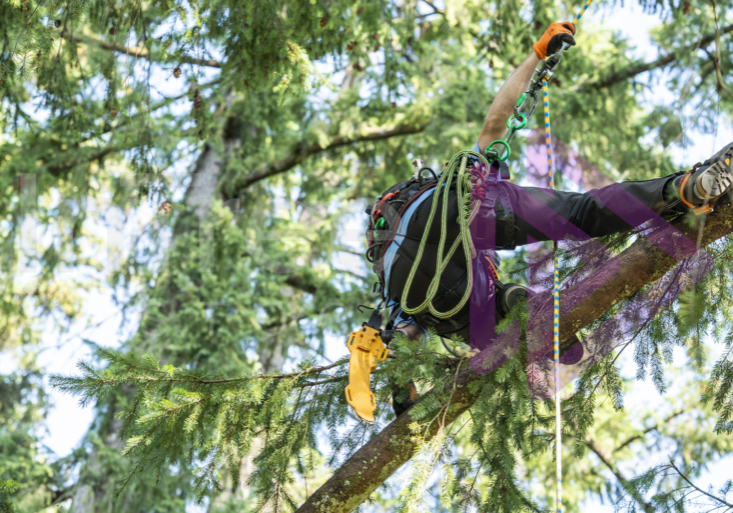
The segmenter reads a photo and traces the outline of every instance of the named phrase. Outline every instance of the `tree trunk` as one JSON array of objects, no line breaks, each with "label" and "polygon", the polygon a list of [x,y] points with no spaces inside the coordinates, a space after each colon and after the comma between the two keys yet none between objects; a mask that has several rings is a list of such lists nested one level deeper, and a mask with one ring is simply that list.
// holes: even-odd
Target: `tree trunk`
[{"label": "tree trunk", "polygon": [[[222,159],[215,152],[212,145],[207,144],[198,160],[190,183],[184,198],[184,203],[187,210],[193,212],[200,223],[210,210],[215,198],[217,182],[223,163]],[[82,471],[79,482],[84,484],[78,485],[74,493],[70,513],[93,513],[105,511],[109,511],[109,506],[101,499],[114,491],[110,488],[115,486],[109,479],[117,477],[104,470],[104,464],[98,456],[93,453],[89,457]],[[122,423],[119,419],[112,420],[117,410],[115,398],[108,403],[106,415],[110,418],[106,432],[102,435],[105,446],[119,451],[126,445],[120,438]],[[174,227],[171,248],[176,244],[176,235],[180,235],[187,228],[181,228],[181,224],[177,223]],[[140,330],[146,330],[143,317]],[[122,392],[133,394],[131,389]],[[174,309],[175,305],[171,303],[170,308]],[[164,259],[163,268],[167,264]]]}]

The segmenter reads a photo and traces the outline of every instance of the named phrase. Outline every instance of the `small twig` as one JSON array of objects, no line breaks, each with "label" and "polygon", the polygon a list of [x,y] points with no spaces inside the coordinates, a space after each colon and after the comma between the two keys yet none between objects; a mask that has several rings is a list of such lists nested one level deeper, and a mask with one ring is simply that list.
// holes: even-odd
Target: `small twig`
[{"label": "small twig", "polygon": [[259,378],[266,379],[281,379],[293,377],[298,377],[314,373],[318,373],[343,365],[343,362],[337,362],[330,365],[319,367],[312,367],[296,373],[278,374],[274,375],[262,374],[258,374],[245,378],[234,378],[218,380],[199,380],[200,383],[205,384],[214,384]]},{"label": "small twig", "polygon": [[725,90],[733,99],[733,93],[725,84],[723,79],[722,70],[720,62],[721,58],[720,51],[720,30],[718,22],[717,9],[715,0],[710,0],[713,8],[715,27],[715,42],[716,56],[714,60],[719,88]]},{"label": "small twig", "polygon": [[425,3],[433,9],[433,13],[429,13],[432,14],[439,14],[444,16],[445,15],[444,11],[440,9],[430,0],[423,0],[424,4]]},{"label": "small twig", "polygon": [[[630,444],[639,439],[644,437],[644,436],[652,431],[658,430],[660,424],[656,424],[648,428],[639,434],[631,437],[624,442],[613,450],[614,453],[619,451]],[[686,412],[682,411],[678,411],[668,416],[662,420],[661,424],[668,422],[676,417]]]},{"label": "small twig", "polygon": [[307,382],[298,386],[303,388],[317,386],[325,384],[344,381],[349,376],[344,376],[340,377],[335,377],[328,379],[320,381],[312,382]]},{"label": "small twig", "polygon": [[673,461],[671,457],[669,457],[670,464],[673,469],[692,487],[699,492],[728,507],[733,508],[733,504],[727,502],[717,497],[706,492],[695,485],[677,468]]}]

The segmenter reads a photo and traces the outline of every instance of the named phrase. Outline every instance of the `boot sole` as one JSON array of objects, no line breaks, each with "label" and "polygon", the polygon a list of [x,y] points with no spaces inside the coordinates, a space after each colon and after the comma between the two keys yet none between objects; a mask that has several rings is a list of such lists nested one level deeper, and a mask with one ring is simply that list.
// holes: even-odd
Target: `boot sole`
[{"label": "boot sole", "polygon": [[707,199],[711,200],[719,197],[728,191],[733,183],[733,171],[730,158],[713,163],[709,168],[705,170],[698,180],[697,184],[702,186],[707,192]]}]

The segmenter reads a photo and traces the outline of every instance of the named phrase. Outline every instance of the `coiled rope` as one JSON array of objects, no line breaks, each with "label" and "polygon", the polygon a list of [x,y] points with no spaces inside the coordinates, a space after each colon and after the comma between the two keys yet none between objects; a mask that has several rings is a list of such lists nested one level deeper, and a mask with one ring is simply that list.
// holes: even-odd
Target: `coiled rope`
[{"label": "coiled rope", "polygon": [[[419,247],[402,293],[402,310],[410,316],[428,309],[431,314],[440,319],[452,317],[464,307],[470,296],[473,282],[473,272],[471,262],[476,256],[470,233],[470,223],[478,212],[481,202],[479,198],[472,195],[473,189],[480,188],[483,176],[476,172],[481,169],[489,169],[489,164],[486,158],[479,153],[471,151],[460,151],[452,158],[445,171],[441,174],[433,193],[431,209]],[[407,300],[412,284],[421,262],[438,206],[440,193],[442,194],[441,225],[440,238],[437,252],[435,273],[428,288],[425,300],[416,307],[408,307]],[[433,301],[438,291],[442,275],[459,245],[462,245],[467,269],[467,286],[463,296],[457,305],[449,311],[441,312],[434,307]],[[456,179],[460,228],[460,232],[447,254],[444,255],[447,233],[449,194],[454,178]],[[467,170],[468,156],[473,156],[480,160],[481,165],[471,170]]]}]

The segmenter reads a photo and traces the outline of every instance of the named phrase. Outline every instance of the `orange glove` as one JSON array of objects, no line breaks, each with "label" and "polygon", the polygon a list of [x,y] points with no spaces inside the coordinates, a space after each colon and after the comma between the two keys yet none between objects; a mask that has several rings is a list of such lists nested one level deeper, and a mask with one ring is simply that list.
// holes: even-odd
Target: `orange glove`
[{"label": "orange glove", "polygon": [[575,33],[575,26],[570,22],[563,22],[559,23],[554,23],[550,25],[538,42],[532,46],[539,59],[544,60],[547,55],[551,55],[561,48],[562,43],[566,42],[572,46],[576,44],[573,36]]}]

